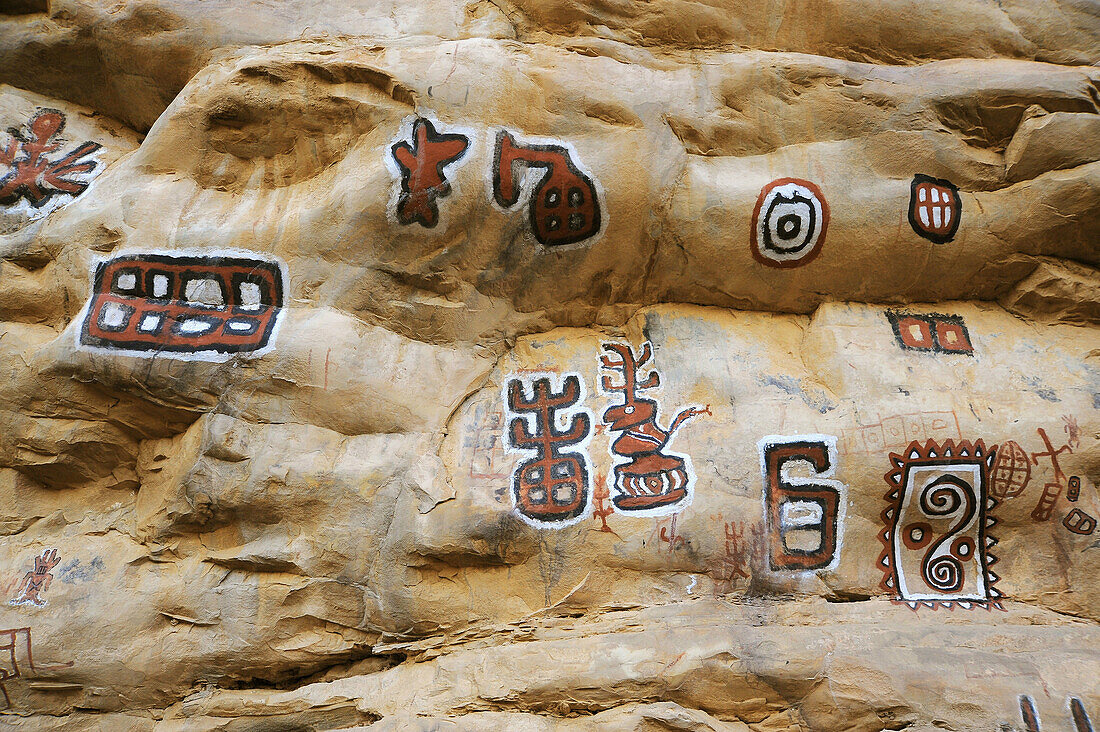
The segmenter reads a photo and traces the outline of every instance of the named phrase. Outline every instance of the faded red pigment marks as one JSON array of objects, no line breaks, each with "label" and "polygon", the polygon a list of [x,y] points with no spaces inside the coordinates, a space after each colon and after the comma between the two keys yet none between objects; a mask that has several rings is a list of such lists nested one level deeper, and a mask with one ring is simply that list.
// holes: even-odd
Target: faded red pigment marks
[{"label": "faded red pigment marks", "polygon": [[56,670],[73,667],[73,662],[35,666],[32,650],[31,627],[25,627],[12,629],[0,630],[0,657],[6,652],[7,659],[0,658],[0,691],[3,695],[7,708],[11,708],[11,700],[4,682],[23,677],[23,670],[20,666],[18,657],[25,648],[26,668],[35,673],[40,669],[45,670]]},{"label": "faded red pigment marks", "polygon": [[165,355],[173,358],[214,360],[236,353],[261,352],[271,346],[284,303],[285,272],[279,263],[259,256],[186,255],[173,253],[147,253],[121,256],[98,264],[93,277],[92,296],[84,314],[79,337],[79,345],[143,356]]},{"label": "faded red pigment marks", "polygon": [[603,219],[598,192],[592,178],[583,171],[575,160],[573,150],[561,144],[521,144],[508,130],[500,130],[496,136],[493,167],[493,192],[496,203],[506,210],[519,205],[522,192],[522,172],[525,168],[542,170],[531,194],[528,207],[530,225],[537,241],[544,246],[559,246],[579,242],[596,236],[600,231]]},{"label": "faded red pigment marks", "polygon": [[641,397],[640,392],[660,387],[660,376],[656,369],[642,375],[652,357],[652,345],[646,342],[638,356],[628,344],[605,343],[602,348],[610,354],[601,356],[601,368],[617,375],[620,379],[618,383],[607,373],[601,377],[602,392],[609,395],[622,394],[623,403],[607,407],[601,420],[619,434],[609,446],[616,463],[613,468],[613,505],[620,511],[636,515],[661,515],[681,510],[690,503],[695,476],[688,456],[669,452],[666,448],[678,428],[688,419],[703,414],[710,414],[709,408],[687,408],[678,413],[666,431],[657,422],[658,402]]},{"label": "faded red pigment marks", "polygon": [[568,374],[562,379],[560,389],[552,388],[550,375],[527,381],[513,377],[506,385],[506,402],[512,415],[507,432],[510,446],[533,456],[517,465],[513,473],[513,504],[522,519],[534,526],[561,527],[577,522],[589,514],[591,493],[591,471],[585,447],[591,435],[591,417],[588,411],[578,407],[585,399],[580,375]]},{"label": "faded red pigment marks", "polygon": [[25,131],[10,129],[12,139],[0,148],[0,164],[8,169],[0,180],[0,204],[11,205],[24,198],[33,208],[42,208],[55,196],[62,194],[77,196],[88,187],[87,175],[97,167],[97,161],[86,158],[102,148],[98,143],[85,142],[55,160],[51,160],[52,154],[61,150],[62,144],[54,139],[64,130],[65,115],[57,110],[42,109],[31,119]]},{"label": "faded red pigment marks", "polygon": [[730,593],[736,589],[740,580],[750,580],[752,559],[763,540],[763,528],[758,524],[753,524],[748,528],[744,522],[732,521],[724,521],[722,515],[710,517],[723,525],[724,544],[723,552],[713,564],[708,564],[708,572],[714,583],[713,591],[716,596]]},{"label": "faded red pigment marks", "polygon": [[[1067,476],[1061,465],[1060,456],[1073,453],[1075,447],[1080,444],[1079,428],[1074,417],[1066,415],[1063,419],[1066,436],[1064,443],[1057,447],[1044,428],[1037,428],[1036,432],[1045,449],[1028,454],[1016,441],[1008,441],[1000,450],[995,463],[991,483],[992,495],[1001,500],[1013,498],[1022,494],[1032,478],[1033,472],[1039,472],[1041,463],[1049,462],[1053,475],[1046,480],[1030,517],[1037,522],[1044,522],[1051,519],[1064,492],[1067,501],[1075,503],[1081,498],[1081,476]],[[1074,534],[1087,536],[1094,533],[1098,524],[1096,519],[1082,508],[1075,507],[1062,517],[1061,525]]]},{"label": "faded red pigment marks", "polygon": [[882,417],[876,422],[859,424],[853,429],[841,429],[841,444],[844,454],[880,454],[885,450],[902,450],[912,441],[922,442],[931,439],[941,442],[947,439],[961,439],[957,415],[952,411],[923,411]]},{"label": "faded red pigment marks", "polygon": [[949,181],[935,178],[917,173],[911,184],[911,192],[908,219],[913,229],[918,235],[935,243],[941,244],[951,241],[956,233],[961,219],[962,205],[957,187]]},{"label": "faded red pigment marks", "polygon": [[[843,484],[828,478],[835,473],[837,462],[836,437],[815,434],[790,436],[771,435],[763,438],[758,442],[764,486],[764,507],[770,567],[775,571],[800,571],[819,570],[834,566],[839,557],[840,530]],[[790,474],[790,468],[799,464],[808,466],[813,477],[798,477]]]},{"label": "faded red pigment marks", "polygon": [[432,122],[425,118],[417,118],[413,123],[410,142],[402,140],[392,145],[390,151],[401,175],[400,190],[394,212],[399,223],[406,225],[417,223],[426,228],[434,228],[439,222],[438,199],[450,195],[451,187],[446,175],[446,167],[452,166],[464,157],[469,147],[469,137],[458,133],[438,133]]},{"label": "faded red pigment marks", "polygon": [[12,605],[32,604],[38,606],[46,606],[47,600],[44,596],[54,578],[50,571],[60,562],[60,556],[56,549],[43,551],[42,555],[34,558],[34,566],[32,570],[27,572],[16,591],[16,595],[8,603]]},{"label": "faded red pigment marks", "polygon": [[773,268],[790,268],[805,265],[818,256],[823,245],[830,217],[829,207],[819,188],[810,181],[794,178],[781,178],[768,184],[761,190],[752,215],[750,247],[752,255],[759,262]]},{"label": "faded red pigment marks", "polygon": [[973,349],[967,328],[960,316],[945,315],[933,313],[920,314],[887,310],[886,316],[892,326],[898,345],[905,350],[972,355]]},{"label": "faded red pigment marks", "polygon": [[1049,458],[1054,471],[1054,480],[1048,482],[1044,485],[1042,493],[1036,506],[1031,515],[1035,521],[1047,521],[1053,513],[1058,499],[1068,481],[1067,477],[1060,467],[1058,456],[1064,452],[1072,453],[1072,448],[1069,442],[1056,449],[1052,445],[1051,441],[1044,429],[1038,427],[1037,432],[1047,450],[1030,454],[1033,465],[1038,465],[1041,457]]},{"label": "faded red pigment marks", "polygon": [[879,562],[884,574],[882,586],[894,596],[895,601],[912,607],[979,607],[1004,609],[999,601],[1001,594],[993,585],[998,578],[990,569],[997,559],[988,551],[997,543],[987,532],[996,523],[990,514],[997,504],[988,487],[997,446],[986,449],[982,441],[938,444],[930,440],[922,446],[914,442],[901,454],[890,453],[891,470],[884,476],[890,487],[886,495],[888,505],[881,515],[886,529],[879,535],[885,547]]}]

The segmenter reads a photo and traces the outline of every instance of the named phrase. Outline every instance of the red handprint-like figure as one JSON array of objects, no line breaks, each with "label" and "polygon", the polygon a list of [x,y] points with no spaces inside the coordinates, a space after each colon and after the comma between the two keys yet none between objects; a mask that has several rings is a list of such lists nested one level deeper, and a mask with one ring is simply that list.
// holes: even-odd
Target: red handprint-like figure
[{"label": "red handprint-like figure", "polygon": [[518,143],[510,132],[502,130],[497,134],[494,158],[493,192],[496,202],[503,208],[507,209],[519,204],[521,192],[519,166],[545,169],[530,198],[529,209],[530,222],[537,241],[544,246],[556,246],[574,243],[593,237],[601,230],[601,209],[595,184],[574,162],[570,150],[561,145],[527,145]]},{"label": "red handprint-like figure", "polygon": [[658,515],[680,510],[688,504],[694,478],[686,456],[665,452],[666,447],[677,429],[688,419],[703,414],[710,414],[709,407],[682,409],[666,431],[657,422],[658,402],[638,397],[638,392],[660,386],[660,376],[654,369],[641,381],[639,372],[652,358],[652,345],[647,341],[638,357],[628,344],[604,343],[602,349],[618,356],[601,355],[602,368],[618,372],[622,377],[622,384],[614,384],[610,375],[602,375],[601,388],[607,393],[623,393],[624,403],[608,407],[602,418],[612,431],[622,432],[610,446],[612,454],[625,459],[614,466],[614,495],[611,500],[618,510],[638,515]]},{"label": "red handprint-like figure", "polygon": [[72,178],[73,175],[91,172],[98,164],[93,160],[80,160],[102,147],[97,143],[87,141],[54,163],[47,156],[61,148],[61,143],[51,141],[64,127],[65,117],[60,111],[46,109],[39,112],[28,124],[29,133],[25,135],[15,128],[8,130],[13,139],[0,148],[0,164],[6,165],[10,170],[0,178],[0,204],[14,204],[24,197],[34,208],[41,208],[56,194],[78,195],[88,187],[87,182]]}]

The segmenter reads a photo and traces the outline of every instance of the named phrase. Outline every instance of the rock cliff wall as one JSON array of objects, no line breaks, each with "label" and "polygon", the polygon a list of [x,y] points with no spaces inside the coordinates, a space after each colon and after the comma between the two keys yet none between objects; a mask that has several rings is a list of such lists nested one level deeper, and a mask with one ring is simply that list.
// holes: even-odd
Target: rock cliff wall
[{"label": "rock cliff wall", "polygon": [[0,13],[0,355],[0,726],[17,730],[981,730],[1091,730],[1100,717],[1100,275],[1100,11],[1087,1],[655,2],[232,2],[23,0]]}]

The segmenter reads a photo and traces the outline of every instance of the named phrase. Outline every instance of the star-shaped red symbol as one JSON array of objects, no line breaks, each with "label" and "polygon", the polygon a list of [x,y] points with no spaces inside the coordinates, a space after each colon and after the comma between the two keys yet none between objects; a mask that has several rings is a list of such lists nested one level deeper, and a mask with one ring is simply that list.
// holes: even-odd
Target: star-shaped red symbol
[{"label": "star-shaped red symbol", "polygon": [[391,146],[391,152],[402,173],[401,189],[396,212],[398,220],[406,226],[417,222],[429,229],[438,223],[439,212],[436,200],[450,194],[450,185],[446,178],[444,167],[464,157],[469,145],[469,139],[461,134],[438,134],[430,120],[419,118],[414,123],[412,134],[412,146],[404,140]]}]

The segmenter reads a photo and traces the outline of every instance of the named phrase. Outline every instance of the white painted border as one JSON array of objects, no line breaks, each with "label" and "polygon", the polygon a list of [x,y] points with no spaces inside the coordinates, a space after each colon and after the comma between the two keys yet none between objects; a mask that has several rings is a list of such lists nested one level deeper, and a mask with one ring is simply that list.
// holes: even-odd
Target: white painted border
[{"label": "white painted border", "polygon": [[[802,184],[793,182],[788,182],[770,190],[760,203],[756,229],[754,233],[757,252],[763,257],[771,261],[781,264],[788,264],[800,262],[812,253],[820,254],[815,251],[821,238],[824,219],[824,208],[817,194]],[[811,200],[813,209],[818,223],[814,236],[800,252],[784,253],[771,253],[763,247],[763,235],[767,227],[767,221],[765,215],[771,201],[780,194],[784,194],[788,191],[794,191],[805,196]]]},{"label": "white painted border", "polygon": [[[383,154],[384,165],[394,180],[386,207],[386,220],[397,230],[423,236],[438,235],[447,230],[450,223],[448,212],[451,207],[447,203],[452,203],[460,197],[465,187],[454,174],[478,153],[480,136],[475,128],[440,122],[434,110],[424,109],[403,118],[396,134],[387,141]],[[444,166],[444,173],[450,186],[450,194],[436,200],[439,211],[439,218],[435,227],[429,228],[418,223],[404,224],[398,220],[396,212],[401,193],[401,168],[393,158],[392,147],[401,142],[412,144],[414,123],[421,117],[431,122],[438,134],[463,134],[467,139],[468,145],[462,157]]]},{"label": "white painted border", "polygon": [[[986,519],[985,503],[989,499],[982,494],[982,477],[984,457],[977,457],[973,462],[950,464],[918,463],[908,466],[907,474],[908,480],[899,487],[899,499],[892,536],[892,547],[898,585],[897,589],[903,601],[970,602],[980,603],[995,602],[997,598],[992,595],[988,582],[986,559],[988,547],[982,547],[982,524]],[[958,593],[950,594],[935,592],[910,592],[900,560],[901,552],[911,552],[902,547],[901,528],[905,522],[902,518],[911,512],[924,517],[923,512],[909,507],[906,501],[907,495],[914,493],[914,501],[919,502],[919,496],[909,489],[916,484],[916,472],[929,473],[970,473],[975,491],[976,511],[970,522],[958,532],[956,536],[966,536],[971,532],[975,532],[973,560],[976,566],[975,581],[979,597],[968,596],[961,588]],[[929,481],[924,481],[922,485],[927,486]]]},{"label": "white painted border", "polygon": [[[290,301],[290,280],[287,266],[283,260],[269,253],[238,249],[131,249],[115,251],[108,256],[92,257],[89,274],[89,297],[71,327],[75,325],[73,336],[77,350],[104,355],[153,359],[158,357],[177,360],[221,363],[237,359],[252,359],[261,357],[273,351]],[[146,351],[121,348],[111,348],[82,344],[80,336],[94,296],[93,292],[96,269],[99,264],[108,262],[120,257],[151,255],[183,257],[244,257],[262,260],[277,265],[283,279],[284,305],[274,316],[274,323],[267,345],[254,351],[227,353],[205,350],[192,353],[173,351]]]},{"label": "white painted border", "polygon": [[[86,189],[77,194],[55,191],[41,207],[34,207],[25,196],[21,196],[17,201],[4,207],[4,214],[23,218],[24,222],[13,234],[28,224],[45,218],[58,209],[87,194],[93,181],[106,170],[107,166],[103,159],[107,147],[97,140],[73,138],[65,133],[71,113],[47,107],[36,106],[35,113],[18,127],[21,133],[29,129],[31,120],[41,112],[54,111],[64,115],[64,128],[52,140],[61,143],[61,148],[48,156],[52,159],[63,158],[81,145],[90,142],[100,145],[97,149],[82,157],[78,162],[94,161],[96,165],[92,170],[84,173],[65,174],[65,178],[73,181],[87,184]],[[10,144],[14,137],[5,129],[0,140],[0,145]],[[10,170],[10,166],[3,166],[8,169],[0,173],[0,178]],[[17,146],[17,153],[22,149]]]},{"label": "white painted border", "polygon": [[[677,433],[672,434],[661,450],[661,454],[683,459],[687,479],[684,498],[678,503],[652,509],[623,511],[616,506],[613,500],[617,490],[615,484],[615,466],[629,464],[630,460],[612,452],[612,445],[616,432],[608,429],[609,437],[606,450],[611,458],[611,467],[606,476],[605,481],[609,494],[609,500],[615,513],[625,517],[637,517],[642,518],[667,516],[680,513],[690,506],[694,499],[697,478],[690,455],[669,449],[674,441]],[[656,366],[657,350],[651,341],[646,340],[638,347],[643,349],[649,344],[653,354],[650,365],[645,368],[657,373],[662,383],[646,391],[655,397],[661,394],[665,387],[663,376]],[[610,376],[611,372],[599,363],[597,375],[597,388],[600,395],[609,398],[619,398],[620,392],[605,392],[602,385],[602,376],[606,371]],[[597,358],[605,354],[602,346],[614,344],[629,346],[633,353],[634,347],[629,342],[613,341],[600,341],[600,348]],[[655,415],[656,419],[664,405],[655,398],[658,403]],[[672,418],[681,410],[673,410]]]},{"label": "white painted border", "polygon": [[[513,127],[497,126],[487,129],[487,148],[489,152],[485,178],[486,190],[492,208],[513,218],[518,212],[522,217],[526,240],[533,245],[540,254],[588,248],[602,239],[607,229],[610,218],[605,191],[599,179],[583,161],[573,143],[550,137],[534,137],[518,132]],[[533,223],[529,220],[528,207],[536,185],[543,172],[541,168],[525,167],[520,183],[520,191],[517,203],[511,207],[505,208],[496,201],[494,187],[494,172],[497,134],[502,131],[510,133],[517,143],[532,145],[556,145],[566,149],[577,168],[592,181],[597,193],[597,201],[600,205],[601,223],[599,230],[589,238],[570,244],[545,246],[538,242],[532,230]]]},{"label": "white painted border", "polygon": [[533,395],[533,384],[536,379],[549,378],[552,391],[562,391],[566,377],[575,376],[579,382],[580,395],[575,405],[567,410],[558,410],[556,427],[563,430],[567,428],[574,415],[588,414],[590,427],[588,435],[582,440],[569,447],[569,451],[577,453],[582,458],[589,476],[590,483],[584,507],[578,516],[562,521],[545,521],[531,518],[517,509],[514,489],[515,473],[522,466],[522,461],[516,464],[511,471],[507,488],[512,504],[512,514],[530,526],[540,529],[561,529],[592,518],[595,483],[595,467],[589,454],[589,446],[595,431],[595,418],[591,411],[584,405],[588,397],[588,392],[584,377],[579,372],[565,372],[560,374],[551,372],[525,372],[521,374],[509,374],[503,377],[500,385],[504,417],[502,428],[502,440],[506,453],[519,456],[524,460],[532,458],[532,449],[513,447],[510,441],[510,425],[513,418],[520,418],[525,421],[530,432],[534,434],[534,414],[512,412],[508,399],[508,382],[513,379],[520,381],[524,396]]},{"label": "white painted border", "polygon": [[819,568],[802,570],[792,569],[771,570],[770,541],[766,543],[768,554],[767,570],[779,574],[797,574],[802,575],[835,570],[839,565],[843,544],[847,502],[847,486],[838,480],[832,479],[838,467],[837,437],[818,433],[794,435],[767,435],[758,440],[757,445],[762,481],[761,499],[765,532],[770,538],[770,532],[780,527],[771,527],[767,502],[767,467],[765,459],[765,448],[770,445],[781,445],[802,442],[819,442],[825,445],[830,466],[827,470],[808,478],[789,475],[789,466],[799,463],[810,465],[813,470],[812,464],[805,460],[790,461],[780,469],[780,479],[792,486],[804,486],[825,485],[838,490],[836,547],[833,558],[828,565]]}]

